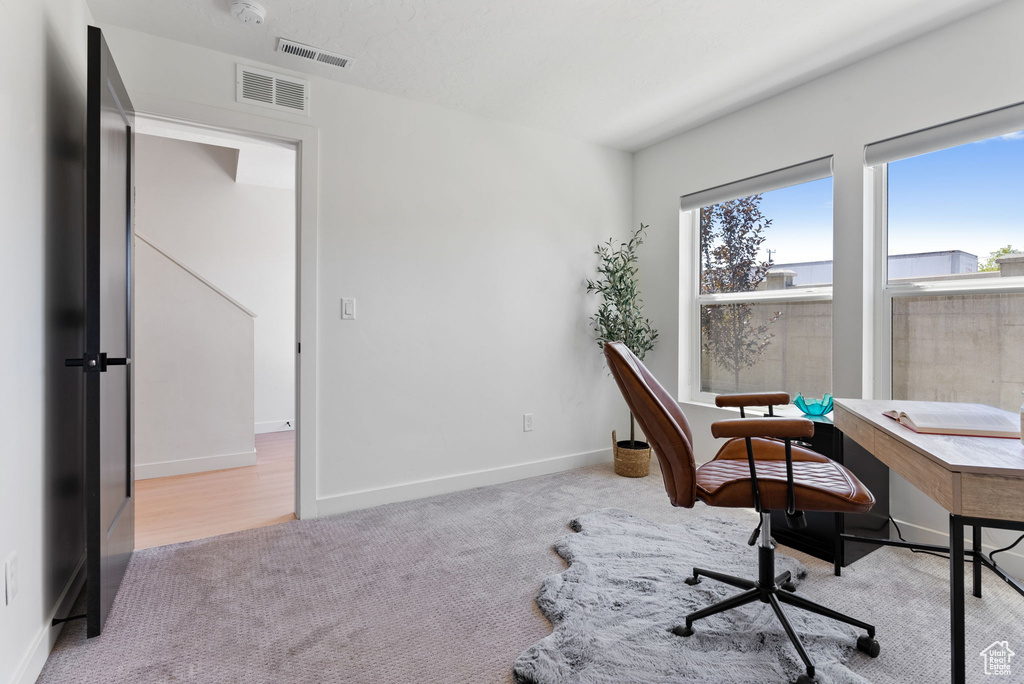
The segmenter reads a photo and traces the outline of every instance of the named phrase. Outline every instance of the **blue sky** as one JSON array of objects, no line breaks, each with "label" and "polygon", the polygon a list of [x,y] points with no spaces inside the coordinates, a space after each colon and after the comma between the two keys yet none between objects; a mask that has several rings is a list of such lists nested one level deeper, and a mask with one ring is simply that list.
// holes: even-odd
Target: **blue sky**
[{"label": "blue sky", "polygon": [[768,237],[762,245],[762,250],[773,249],[772,259],[777,263],[828,260],[832,260],[833,182],[831,177],[768,192],[762,195],[761,210],[764,216],[773,221],[764,234]]},{"label": "blue sky", "polygon": [[889,163],[889,239],[890,253],[960,249],[976,255],[982,260],[987,259],[992,251],[1009,244],[1024,250],[1024,131]]},{"label": "blue sky", "polygon": [[[889,163],[889,253],[894,254],[959,249],[976,255],[984,261],[994,249],[1010,244],[1024,251],[1024,131]],[[762,249],[773,249],[774,262],[781,263],[832,259],[832,178],[764,193],[761,206],[762,212],[773,221]]]}]

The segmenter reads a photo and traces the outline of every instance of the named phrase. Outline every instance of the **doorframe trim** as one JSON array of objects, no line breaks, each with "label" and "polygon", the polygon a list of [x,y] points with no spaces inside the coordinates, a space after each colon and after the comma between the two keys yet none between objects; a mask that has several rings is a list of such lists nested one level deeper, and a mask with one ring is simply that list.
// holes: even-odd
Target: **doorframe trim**
[{"label": "doorframe trim", "polygon": [[317,429],[318,247],[319,128],[247,112],[230,110],[129,90],[138,116],[224,132],[232,132],[294,144],[296,148],[296,233],[297,243],[296,342],[301,344],[301,353],[296,353],[296,397],[295,516],[300,519],[317,517]]}]

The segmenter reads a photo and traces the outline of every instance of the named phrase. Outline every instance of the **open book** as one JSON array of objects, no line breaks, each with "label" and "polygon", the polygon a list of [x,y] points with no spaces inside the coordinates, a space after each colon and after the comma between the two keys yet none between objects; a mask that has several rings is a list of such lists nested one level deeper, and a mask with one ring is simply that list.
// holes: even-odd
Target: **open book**
[{"label": "open book", "polygon": [[1012,438],[1021,438],[1021,425],[1016,415],[986,406],[962,404],[943,408],[916,410],[912,409],[910,413],[894,410],[882,412],[917,433]]}]

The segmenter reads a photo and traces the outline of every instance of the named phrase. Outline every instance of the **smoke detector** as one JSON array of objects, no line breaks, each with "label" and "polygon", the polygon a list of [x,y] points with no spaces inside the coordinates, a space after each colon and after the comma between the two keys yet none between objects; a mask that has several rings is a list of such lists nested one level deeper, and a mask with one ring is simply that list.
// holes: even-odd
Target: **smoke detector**
[{"label": "smoke detector", "polygon": [[265,22],[266,12],[263,6],[252,0],[232,0],[231,7],[231,13],[241,22],[248,25],[261,25]]}]

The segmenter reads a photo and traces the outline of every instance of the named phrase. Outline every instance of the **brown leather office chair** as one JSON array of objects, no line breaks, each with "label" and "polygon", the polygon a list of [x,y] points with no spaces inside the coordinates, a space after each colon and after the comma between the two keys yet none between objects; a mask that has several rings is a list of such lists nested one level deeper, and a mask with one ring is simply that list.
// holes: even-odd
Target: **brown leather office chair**
[{"label": "brown leather office chair", "polygon": [[[628,405],[658,457],[671,504],[691,509],[698,499],[710,506],[753,508],[760,513],[760,523],[748,543],[753,546],[759,533],[759,578],[754,581],[694,567],[687,583],[693,585],[707,577],[745,590],[738,595],[686,616],[685,626],[676,626],[672,632],[683,637],[692,635],[694,621],[756,601],[770,604],[806,667],[797,684],[814,682],[815,668],[783,609],[782,603],[865,629],[867,634],[858,638],[857,648],[875,658],[880,651],[873,626],[798,596],[788,572],[775,576],[774,547],[770,529],[770,510],[785,510],[791,526],[804,527],[803,511],[864,513],[872,508],[875,498],[851,472],[826,457],[791,442],[813,436],[814,424],[807,419],[770,417],[721,420],[711,426],[715,438],[729,438],[712,461],[696,467],[692,447],[692,432],[680,407],[625,345],[613,341],[604,345],[606,359]],[[743,417],[748,406],[767,406],[771,417],[774,406],[790,403],[786,393],[741,394],[716,397],[717,406],[739,407]]]}]

